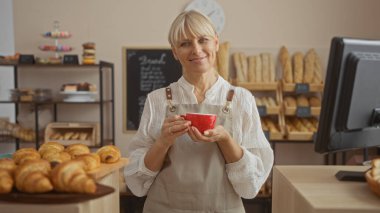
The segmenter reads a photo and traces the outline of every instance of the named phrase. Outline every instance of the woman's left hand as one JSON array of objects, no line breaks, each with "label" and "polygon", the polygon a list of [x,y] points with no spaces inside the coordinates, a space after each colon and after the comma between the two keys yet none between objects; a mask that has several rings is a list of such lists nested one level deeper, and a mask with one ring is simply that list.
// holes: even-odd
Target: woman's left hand
[{"label": "woman's left hand", "polygon": [[189,130],[188,133],[192,140],[198,142],[223,142],[227,141],[231,139],[231,137],[229,133],[223,126],[219,125],[214,128],[215,129],[206,130],[203,135],[197,128],[196,128],[192,126]]}]

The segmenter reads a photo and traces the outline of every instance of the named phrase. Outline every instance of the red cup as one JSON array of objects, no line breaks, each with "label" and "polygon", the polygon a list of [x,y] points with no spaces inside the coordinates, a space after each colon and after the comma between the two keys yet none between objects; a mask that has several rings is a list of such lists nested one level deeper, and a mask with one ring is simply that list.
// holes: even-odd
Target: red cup
[{"label": "red cup", "polygon": [[191,121],[191,125],[195,127],[203,134],[205,133],[203,132],[209,129],[213,129],[214,128],[217,116],[215,114],[211,114],[193,113],[186,113],[186,115],[182,115],[182,118],[183,116],[185,120]]}]

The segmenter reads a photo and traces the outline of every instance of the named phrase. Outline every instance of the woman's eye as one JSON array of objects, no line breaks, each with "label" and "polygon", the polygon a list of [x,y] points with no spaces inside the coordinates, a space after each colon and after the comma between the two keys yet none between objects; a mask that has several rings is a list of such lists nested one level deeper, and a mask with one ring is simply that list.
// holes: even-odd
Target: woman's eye
[{"label": "woman's eye", "polygon": [[209,40],[206,38],[200,38],[199,41],[199,43],[205,43]]},{"label": "woman's eye", "polygon": [[182,47],[186,47],[190,45],[190,42],[181,42],[180,45]]}]

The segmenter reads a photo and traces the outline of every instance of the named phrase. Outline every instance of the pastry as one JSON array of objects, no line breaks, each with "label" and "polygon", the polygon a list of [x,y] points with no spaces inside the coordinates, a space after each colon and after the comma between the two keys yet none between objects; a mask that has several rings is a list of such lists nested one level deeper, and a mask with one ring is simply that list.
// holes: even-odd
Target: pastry
[{"label": "pastry", "polygon": [[58,152],[51,151],[53,152],[48,152],[43,155],[43,159],[49,161],[52,167],[55,167],[57,164],[65,162],[71,160],[71,155],[67,152],[64,151]]},{"label": "pastry", "polygon": [[16,164],[18,165],[22,164],[27,161],[32,160],[36,160],[41,158],[41,157],[37,150],[33,148],[22,148],[13,153],[12,157]]},{"label": "pastry", "polygon": [[100,167],[100,163],[101,163],[99,154],[93,153],[87,153],[89,154],[85,154],[77,156],[76,159],[81,160],[83,160],[85,164],[85,170],[88,171],[95,169]]},{"label": "pastry", "polygon": [[302,53],[301,52],[297,52],[293,55],[293,59],[294,77],[294,83],[303,83],[303,77],[304,73],[303,66],[303,57],[304,57]]},{"label": "pastry", "polygon": [[70,140],[71,138],[74,134],[73,132],[66,132],[63,137],[64,137],[64,140]]},{"label": "pastry", "polygon": [[0,194],[5,194],[11,192],[11,191],[13,187],[14,183],[11,173],[9,171],[4,169],[0,169]]},{"label": "pastry", "polygon": [[315,55],[314,72],[314,76],[312,82],[318,84],[323,83],[322,76],[322,65],[321,60],[317,53],[315,51]]},{"label": "pastry", "polygon": [[5,170],[11,173],[13,173],[17,166],[16,165],[15,161],[13,159],[7,158],[3,158],[1,159],[0,160],[0,169]]},{"label": "pastry", "polygon": [[51,169],[49,162],[45,160],[39,159],[41,160],[33,160],[26,162],[18,167],[15,171],[15,182],[16,188],[20,191],[30,193],[42,193],[52,191],[53,187],[50,181],[49,176]]},{"label": "pastry", "polygon": [[72,159],[74,159],[78,156],[84,154],[90,153],[90,149],[86,145],[82,144],[72,144],[67,147],[66,147],[65,151],[69,153],[71,155]]},{"label": "pastry", "polygon": [[297,102],[295,98],[290,96],[286,96],[285,98],[284,96],[284,101],[286,106],[289,107],[297,107]]},{"label": "pastry", "polygon": [[38,150],[38,151],[42,158],[43,158],[45,153],[50,152],[61,152],[65,149],[63,145],[57,142],[46,142],[42,144]]},{"label": "pastry", "polygon": [[118,161],[120,159],[121,155],[119,148],[113,145],[106,145],[108,146],[104,146],[97,150],[97,152],[96,152],[100,157],[102,163],[114,163]]},{"label": "pastry", "polygon": [[84,169],[86,164],[80,160],[71,160],[66,162],[65,162],[58,165],[52,170],[51,175],[51,179],[54,186],[54,189],[60,192],[66,192],[83,193],[92,194],[96,192],[96,184],[94,180],[87,175]]}]

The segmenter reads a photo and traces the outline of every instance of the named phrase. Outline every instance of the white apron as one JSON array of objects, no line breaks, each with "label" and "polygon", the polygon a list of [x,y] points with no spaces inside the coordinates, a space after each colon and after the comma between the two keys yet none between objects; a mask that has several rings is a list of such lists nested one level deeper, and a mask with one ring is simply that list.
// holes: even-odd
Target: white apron
[{"label": "white apron", "polygon": [[[143,213],[187,213],[191,212],[228,213],[244,213],[245,211],[240,197],[234,190],[227,177],[225,165],[225,161],[216,143],[195,142],[186,134],[177,139],[168,152],[163,168],[157,176],[150,188],[144,206]],[[189,112],[215,114],[217,115],[216,125],[223,125],[226,130],[232,135],[231,122],[231,111],[230,106],[233,96],[233,90],[230,90],[225,106],[201,104],[188,104],[174,105],[171,103],[172,97],[170,88],[166,88],[166,95],[168,100],[168,104],[166,116],[185,114]]]}]

